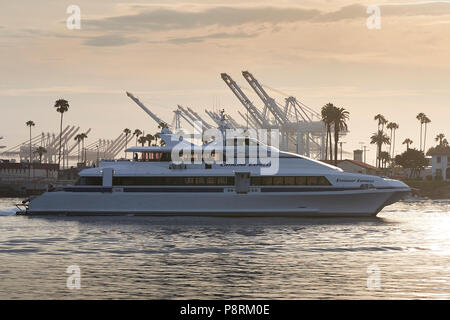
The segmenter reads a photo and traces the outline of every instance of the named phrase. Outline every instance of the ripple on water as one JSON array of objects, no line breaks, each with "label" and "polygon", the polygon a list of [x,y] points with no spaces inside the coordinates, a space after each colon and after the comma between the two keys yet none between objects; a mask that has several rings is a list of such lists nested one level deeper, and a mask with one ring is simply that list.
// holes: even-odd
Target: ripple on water
[{"label": "ripple on water", "polygon": [[[0,285],[0,298],[58,299],[79,298],[195,299],[218,298],[275,298],[303,299],[314,298],[450,298],[450,247],[450,218],[449,201],[412,203],[399,203],[383,210],[378,219],[305,219],[170,217],[33,217],[14,216],[16,199],[0,200],[0,274],[6,275]],[[82,290],[70,293],[66,288],[66,270],[69,265],[79,265],[82,273]],[[380,270],[382,290],[372,291],[367,289],[368,270]]]}]

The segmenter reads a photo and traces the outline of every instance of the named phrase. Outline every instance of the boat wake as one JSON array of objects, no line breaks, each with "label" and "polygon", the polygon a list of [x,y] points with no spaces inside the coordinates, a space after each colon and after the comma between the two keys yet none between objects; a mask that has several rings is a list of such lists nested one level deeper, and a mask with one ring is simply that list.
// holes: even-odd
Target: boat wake
[{"label": "boat wake", "polygon": [[17,208],[2,208],[4,209],[0,209],[0,216],[12,216],[16,214]]}]

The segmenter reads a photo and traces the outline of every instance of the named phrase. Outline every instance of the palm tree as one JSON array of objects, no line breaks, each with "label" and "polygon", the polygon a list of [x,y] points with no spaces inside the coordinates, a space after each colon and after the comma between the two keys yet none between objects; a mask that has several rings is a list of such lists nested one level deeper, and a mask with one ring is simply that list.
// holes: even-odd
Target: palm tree
[{"label": "palm tree", "polygon": [[410,143],[411,144],[413,144],[413,141],[411,139],[407,138],[402,142],[402,144],[406,144],[407,146],[407,150],[409,150]]},{"label": "palm tree", "polygon": [[[81,133],[80,136],[80,138],[82,142],[82,162],[86,163],[86,152],[85,147],[84,149],[85,144],[84,140],[88,138],[87,134],[85,133]],[[84,151],[84,155],[83,153]]]},{"label": "palm tree", "polygon": [[384,144],[388,144],[391,142],[390,141],[389,137],[380,130],[378,130],[378,132],[373,134],[371,137],[371,144],[376,144],[377,146],[377,155],[378,167],[381,167],[381,157],[382,145]]},{"label": "palm tree", "polygon": [[443,145],[443,141],[445,137],[446,136],[442,133],[438,134],[435,138],[436,143],[437,142],[439,141],[439,145]]},{"label": "palm tree", "polygon": [[80,142],[83,140],[81,136],[83,134],[77,134],[74,138],[75,141],[77,141],[78,151],[77,159],[77,163],[81,162],[80,161]]},{"label": "palm tree", "polygon": [[383,115],[379,114],[378,114],[373,118],[378,121],[378,129],[380,132],[380,126],[381,128],[381,132],[384,132],[384,124],[385,126],[388,122],[388,121]]},{"label": "palm tree", "polygon": [[32,139],[31,128],[36,125],[35,124],[32,120],[30,120],[26,122],[26,127],[27,125],[30,129],[29,130],[29,136],[30,140],[29,147],[29,157],[30,155],[29,161],[30,165],[29,166],[29,178],[31,178],[32,154]]},{"label": "palm tree", "polygon": [[417,121],[418,119],[420,123],[420,147],[419,145],[420,151],[422,151],[422,129],[424,121],[424,117],[426,117],[427,116],[423,113],[419,113],[416,117]]},{"label": "palm tree", "polygon": [[399,125],[396,123],[394,123],[393,128],[393,138],[392,147],[393,145],[392,150],[392,156],[390,157],[394,158],[395,156],[395,152],[396,136],[396,130],[400,129],[399,128]]},{"label": "palm tree", "polygon": [[151,134],[147,134],[145,137],[147,142],[148,142],[148,146],[151,146],[151,142],[156,138]]},{"label": "palm tree", "polygon": [[136,138],[136,147],[138,143],[138,139],[140,135],[141,136],[143,134],[141,130],[137,129],[135,129],[134,134]]},{"label": "palm tree", "polygon": [[444,147],[448,147],[449,145],[449,141],[448,143],[447,139],[443,139],[442,144]]},{"label": "palm tree", "polygon": [[423,150],[426,150],[426,142],[427,128],[427,124],[428,124],[432,121],[425,115],[423,119],[424,127],[425,128],[424,131],[423,148]]},{"label": "palm tree", "polygon": [[131,130],[127,128],[126,127],[123,131],[125,134],[125,159],[127,155],[126,152],[128,140],[128,136],[131,132]]},{"label": "palm tree", "polygon": [[392,143],[390,145],[390,149],[389,153],[391,157],[393,157],[395,152],[395,132],[399,127],[399,125],[397,123],[393,122],[389,122],[386,127],[388,129],[391,131],[390,135],[390,139]]},{"label": "palm tree", "polygon": [[164,129],[168,129],[169,128],[167,123],[163,122],[161,122],[160,124],[159,122],[158,128],[162,130],[161,131]]},{"label": "palm tree", "polygon": [[62,130],[63,118],[63,114],[68,111],[69,107],[69,104],[67,100],[61,99],[57,99],[54,106],[57,109],[55,110],[61,114],[60,125],[60,133],[59,150],[58,155],[59,153],[58,160],[58,166],[60,166],[61,158],[62,137]]},{"label": "palm tree", "polygon": [[160,139],[160,137],[158,133],[154,134],[156,135],[153,135],[155,141],[156,142],[152,145],[157,146],[158,142],[158,139]]},{"label": "palm tree", "polygon": [[147,137],[143,136],[141,136],[138,140],[139,144],[140,142],[143,147],[144,145],[147,141]]},{"label": "palm tree", "polygon": [[380,155],[380,157],[383,169],[384,168],[386,168],[387,164],[387,163],[391,161],[391,158],[389,153],[385,151],[382,151]]},{"label": "palm tree", "polygon": [[346,121],[348,120],[349,116],[349,112],[343,108],[336,108],[333,121],[334,125],[334,138],[335,142],[334,157],[334,164],[337,165],[337,155],[338,151],[339,135],[340,131],[344,131],[348,129],[348,127]]},{"label": "palm tree", "polygon": [[[330,160],[332,160],[332,153],[331,132],[331,126],[333,122],[334,115],[336,107],[331,103],[328,103],[322,107],[321,112],[322,122],[324,122],[326,128],[326,132],[325,153],[325,160],[328,160],[328,153],[330,156]],[[328,152],[328,142],[330,147],[329,154]]]},{"label": "palm tree", "polygon": [[42,156],[47,153],[47,151],[44,147],[40,146],[33,152],[36,154],[38,154],[39,158],[39,162],[42,163]]},{"label": "palm tree", "polygon": [[[390,139],[392,143],[393,131],[393,127],[394,123],[393,122],[389,122],[386,127],[386,128],[390,130]],[[392,144],[391,142],[389,149],[389,154],[391,154],[392,148]]]}]

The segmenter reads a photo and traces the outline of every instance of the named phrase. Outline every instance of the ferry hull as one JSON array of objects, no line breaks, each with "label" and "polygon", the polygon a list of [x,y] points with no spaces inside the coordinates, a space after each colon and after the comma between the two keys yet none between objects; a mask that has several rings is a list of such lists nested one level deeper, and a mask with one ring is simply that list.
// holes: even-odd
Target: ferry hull
[{"label": "ferry hull", "polygon": [[231,216],[242,217],[255,216],[262,217],[269,216],[308,217],[365,217],[374,216],[380,212],[384,207],[401,199],[409,193],[409,189],[379,189],[336,191],[304,192],[252,192],[245,194],[238,194],[234,192],[179,192],[175,194],[171,192],[70,192],[64,191],[48,192],[32,200],[27,210],[21,214],[38,215],[143,215],[176,216],[186,215],[191,216]]}]

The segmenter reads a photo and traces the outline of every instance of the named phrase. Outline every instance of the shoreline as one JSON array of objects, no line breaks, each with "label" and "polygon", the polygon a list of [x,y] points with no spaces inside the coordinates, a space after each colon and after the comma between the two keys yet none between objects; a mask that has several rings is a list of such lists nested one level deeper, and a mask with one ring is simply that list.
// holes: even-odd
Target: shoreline
[{"label": "shoreline", "polygon": [[423,198],[427,198],[433,200],[446,200],[450,199],[450,182],[445,181],[427,180],[401,180],[405,183],[410,187],[411,187],[413,196],[415,196]]}]

